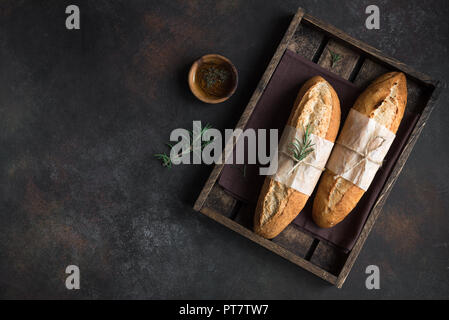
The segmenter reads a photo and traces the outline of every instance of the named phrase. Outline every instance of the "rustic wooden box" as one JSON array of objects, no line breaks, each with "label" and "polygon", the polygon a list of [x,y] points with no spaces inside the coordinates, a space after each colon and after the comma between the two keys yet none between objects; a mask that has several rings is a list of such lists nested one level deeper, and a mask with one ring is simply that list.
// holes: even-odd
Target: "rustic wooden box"
[{"label": "rustic wooden box", "polygon": [[[254,208],[242,203],[223,191],[217,182],[219,176],[223,168],[222,164],[215,166],[193,208],[200,212],[314,274],[341,288],[353,265],[386,200],[433,108],[439,92],[438,82],[396,60],[386,56],[376,49],[351,37],[332,26],[304,13],[304,9],[299,8],[241,117],[236,128],[244,129],[246,124],[284,53],[288,49],[297,53],[363,88],[376,77],[388,71],[399,70],[407,74],[408,98],[407,110],[418,113],[420,117],[390,176],[386,182],[352,250],[346,253],[317,239],[299,230],[292,224],[273,240],[266,240],[251,231]],[[338,64],[331,66],[330,51],[337,53],[343,57]]]}]

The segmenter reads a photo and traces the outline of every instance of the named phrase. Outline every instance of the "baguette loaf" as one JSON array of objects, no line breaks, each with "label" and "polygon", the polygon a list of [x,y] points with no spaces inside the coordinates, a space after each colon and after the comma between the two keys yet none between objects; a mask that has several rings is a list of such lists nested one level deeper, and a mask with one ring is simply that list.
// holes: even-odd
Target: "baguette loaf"
[{"label": "baguette loaf", "polygon": [[[395,72],[390,72],[379,77],[359,96],[354,105],[353,108],[364,115],[372,119],[394,133],[396,133],[404,113],[407,100],[407,93],[406,78],[403,73]],[[328,169],[326,169],[319,184],[313,207],[313,219],[318,226],[324,228],[329,228],[334,226],[340,222],[351,212],[363,195],[365,191],[349,181],[337,175]]]},{"label": "baguette loaf", "polygon": [[[289,118],[287,125],[297,128],[304,128],[310,125],[310,133],[325,139],[329,141],[334,142],[337,135],[340,123],[340,103],[337,94],[330,84],[323,77],[316,76],[307,81],[300,90]],[[304,206],[309,196],[272,179],[267,175],[258,200],[254,220],[254,231],[258,234],[269,239],[276,237],[298,214]]]}]

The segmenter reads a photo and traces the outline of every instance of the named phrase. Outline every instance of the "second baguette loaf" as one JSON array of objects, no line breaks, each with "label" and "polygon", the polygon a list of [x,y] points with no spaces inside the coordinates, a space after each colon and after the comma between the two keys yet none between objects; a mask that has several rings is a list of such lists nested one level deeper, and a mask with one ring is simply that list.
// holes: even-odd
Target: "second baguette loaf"
[{"label": "second baguette loaf", "polygon": [[[287,125],[297,128],[303,128],[310,126],[311,133],[332,142],[334,142],[338,132],[340,121],[340,103],[337,94],[330,84],[323,77],[317,76],[307,81],[300,90],[289,118]],[[259,198],[256,209],[254,220],[254,231],[263,237],[271,239],[277,236],[298,214],[304,206],[309,196],[272,179],[271,177],[266,177]]]},{"label": "second baguette loaf", "polygon": [[[390,72],[379,77],[359,96],[354,105],[353,109],[372,119],[394,133],[398,130],[405,108],[407,100],[407,93],[406,78],[403,73],[395,72]],[[324,228],[332,227],[340,222],[352,211],[363,195],[365,191],[354,184],[331,171],[326,169],[319,184],[313,207],[313,219],[318,226]]]}]

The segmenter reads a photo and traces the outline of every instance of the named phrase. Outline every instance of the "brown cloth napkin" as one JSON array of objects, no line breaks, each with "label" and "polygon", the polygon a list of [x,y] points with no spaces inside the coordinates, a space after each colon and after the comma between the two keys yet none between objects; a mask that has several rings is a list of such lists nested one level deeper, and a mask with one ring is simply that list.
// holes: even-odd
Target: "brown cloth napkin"
[{"label": "brown cloth napkin", "polygon": [[[319,75],[326,79],[335,89],[340,99],[342,114],[341,125],[343,123],[351,107],[362,90],[350,82],[332,73],[292,52],[287,50],[276,69],[266,89],[260,99],[247,124],[246,128],[261,129],[267,129],[274,128],[279,129],[279,139],[290,114],[296,96],[301,86],[309,79],[314,76]],[[306,206],[293,222],[301,229],[319,239],[338,247],[347,252],[352,249],[379,194],[419,117],[415,114],[407,113],[404,117],[393,144],[385,158],[384,164],[378,172],[370,187],[356,207],[343,222],[330,229],[323,229],[316,226],[311,217],[314,193],[311,196]],[[219,183],[225,190],[236,198],[249,203],[256,204],[265,176],[259,176],[259,165],[234,165],[230,164],[225,166],[219,179]]]}]

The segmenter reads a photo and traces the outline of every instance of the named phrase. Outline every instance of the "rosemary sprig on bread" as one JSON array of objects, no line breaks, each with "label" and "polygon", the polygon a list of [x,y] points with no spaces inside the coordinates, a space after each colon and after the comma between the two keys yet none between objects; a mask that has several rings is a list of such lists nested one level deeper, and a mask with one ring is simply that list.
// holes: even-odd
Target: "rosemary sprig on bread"
[{"label": "rosemary sprig on bread", "polygon": [[[331,85],[323,77],[315,76],[307,81],[300,89],[284,131],[288,134],[284,145],[280,149],[278,170],[274,176],[267,176],[261,190],[255,211],[253,228],[256,233],[265,238],[271,239],[277,236],[288,226],[303,209],[321,175],[323,168],[312,157],[310,153],[315,151],[322,161],[326,163],[332,146],[324,153],[325,146],[333,145],[337,135],[340,122],[340,104],[337,94]],[[301,131],[301,138],[295,141],[296,134]],[[300,174],[292,176],[294,170],[301,170]],[[307,179],[300,179],[306,171]],[[298,176],[298,185],[293,183]],[[318,170],[309,170],[310,166]]]},{"label": "rosemary sprig on bread", "polygon": [[296,138],[295,138],[293,142],[290,142],[291,146],[289,149],[292,153],[292,157],[294,158],[296,162],[299,162],[305,159],[310,153],[314,151],[313,145],[310,139],[310,135],[311,131],[310,128],[310,124],[308,124],[304,130],[304,134],[302,142]]}]

